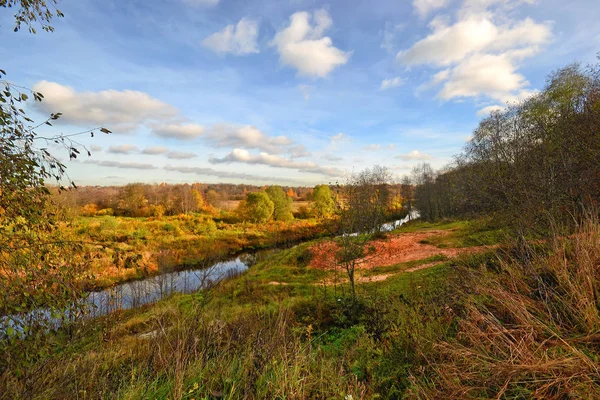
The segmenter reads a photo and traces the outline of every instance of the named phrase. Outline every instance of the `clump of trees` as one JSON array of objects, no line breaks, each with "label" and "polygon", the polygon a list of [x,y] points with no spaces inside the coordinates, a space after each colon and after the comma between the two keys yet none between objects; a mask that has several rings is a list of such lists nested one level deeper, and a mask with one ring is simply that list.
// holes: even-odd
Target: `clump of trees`
[{"label": "clump of trees", "polygon": [[273,203],[274,204],[273,219],[277,221],[290,221],[294,219],[291,206],[293,201],[293,199],[286,194],[280,186],[275,185],[267,188],[265,192]]},{"label": "clump of trees", "polygon": [[416,207],[423,217],[430,220],[465,215],[482,214],[493,215],[504,222],[529,230],[546,230],[550,223],[572,223],[573,217],[597,208],[600,197],[600,89],[600,65],[583,67],[575,63],[557,71],[549,76],[544,90],[523,102],[509,106],[506,110],[495,112],[481,121],[472,138],[452,165],[441,171],[433,171],[429,165],[418,166],[412,174],[416,184]]}]

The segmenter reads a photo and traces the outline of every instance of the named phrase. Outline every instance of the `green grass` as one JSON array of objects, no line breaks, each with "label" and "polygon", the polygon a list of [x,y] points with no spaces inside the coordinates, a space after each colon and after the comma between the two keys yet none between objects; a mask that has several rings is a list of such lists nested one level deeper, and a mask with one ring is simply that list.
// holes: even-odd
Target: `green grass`
[{"label": "green grass", "polygon": [[[385,281],[358,285],[359,300],[354,302],[329,286],[322,285],[334,272],[308,268],[312,241],[286,250],[267,251],[244,275],[222,283],[209,291],[192,294],[178,294],[156,304],[111,315],[80,325],[72,337],[62,332],[53,336],[53,345],[40,370],[32,364],[29,370],[42,378],[25,393],[17,380],[3,381],[14,398],[116,398],[125,399],[218,398],[344,398],[347,394],[356,398],[397,398],[410,387],[409,371],[425,362],[414,346],[427,346],[437,338],[447,335],[451,328],[447,319],[432,320],[426,324],[417,323],[422,313],[434,312],[436,303],[445,292],[446,278],[453,272],[443,257],[438,256],[389,267],[376,268],[373,273],[395,272],[438,260],[442,265],[410,273],[399,273]],[[156,339],[140,339],[140,334],[158,331]]]}]

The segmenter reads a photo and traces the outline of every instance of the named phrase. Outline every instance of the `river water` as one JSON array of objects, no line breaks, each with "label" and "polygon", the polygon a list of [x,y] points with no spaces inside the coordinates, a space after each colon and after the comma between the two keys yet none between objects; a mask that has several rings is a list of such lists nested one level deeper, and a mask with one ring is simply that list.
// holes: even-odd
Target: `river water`
[{"label": "river water", "polygon": [[[176,293],[191,293],[201,289],[209,287],[220,281],[239,275],[247,270],[255,258],[250,254],[226,261],[219,262],[207,268],[171,272],[139,280],[128,282],[97,292],[92,292],[83,300],[87,316],[92,317],[103,316],[118,310],[124,310],[158,302]],[[62,319],[50,317],[49,311],[42,309],[32,312],[25,316],[0,317],[0,332],[5,331],[6,326],[18,329],[26,319],[43,317],[47,320],[51,320],[51,325],[58,328],[62,323]],[[380,229],[383,232],[389,232],[414,219],[419,218],[419,212],[413,211],[403,219],[383,224]]]}]

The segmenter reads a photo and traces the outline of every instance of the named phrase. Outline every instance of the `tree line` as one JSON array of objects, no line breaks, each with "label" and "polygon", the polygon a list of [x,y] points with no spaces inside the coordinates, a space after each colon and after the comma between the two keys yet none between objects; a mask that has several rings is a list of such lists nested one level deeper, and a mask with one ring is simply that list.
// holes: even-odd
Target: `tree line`
[{"label": "tree line", "polygon": [[572,64],[549,75],[544,89],[528,99],[509,106],[505,110],[493,112],[481,121],[467,144],[451,165],[437,172],[426,163],[413,169],[412,180],[416,186],[415,205],[425,220],[476,215],[490,215],[507,224],[534,231],[544,230],[555,224],[569,225],[583,214],[596,211],[600,197],[600,64],[585,66]]}]

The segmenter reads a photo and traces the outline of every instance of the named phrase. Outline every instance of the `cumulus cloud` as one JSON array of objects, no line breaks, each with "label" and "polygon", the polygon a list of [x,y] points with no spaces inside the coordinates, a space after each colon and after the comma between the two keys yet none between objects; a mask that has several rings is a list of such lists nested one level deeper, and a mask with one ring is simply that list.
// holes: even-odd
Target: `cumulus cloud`
[{"label": "cumulus cloud", "polygon": [[519,65],[523,60],[536,54],[552,39],[551,22],[536,22],[529,18],[517,21],[509,18],[509,15],[498,10],[502,7],[512,7],[531,0],[465,0],[462,7],[458,12],[456,21],[450,25],[448,18],[436,18],[429,24],[431,32],[428,36],[418,41],[411,47],[398,53],[397,59],[408,66],[428,65],[440,68],[424,88],[442,85],[437,97],[445,100],[457,98],[485,96],[497,100],[503,100],[517,97],[530,83],[518,71]]},{"label": "cumulus cloud", "polygon": [[33,90],[44,94],[44,101],[35,103],[35,107],[40,111],[46,114],[59,112],[63,114],[59,121],[78,125],[91,126],[105,126],[115,133],[132,131],[142,125],[155,121],[163,121],[175,117],[178,113],[177,109],[142,92],[129,90],[120,91],[114,90],[77,92],[74,88],[53,82],[41,81],[33,85]]},{"label": "cumulus cloud", "polygon": [[167,154],[167,158],[172,159],[189,159],[197,157],[197,154],[196,154],[192,152],[182,152],[172,151],[168,153]]},{"label": "cumulus cloud", "polygon": [[415,8],[415,12],[422,18],[427,17],[430,12],[434,10],[442,8],[447,6],[450,0],[413,0],[413,7]]},{"label": "cumulus cloud", "polygon": [[380,90],[384,90],[401,86],[404,82],[403,78],[398,77],[394,77],[396,78],[384,79],[381,83]]},{"label": "cumulus cloud", "polygon": [[138,148],[136,146],[128,144],[124,144],[122,145],[114,145],[109,147],[108,152],[108,153],[117,154],[130,154],[138,152]]},{"label": "cumulus cloud", "polygon": [[103,148],[102,146],[92,144],[90,147],[90,149],[93,151],[100,152],[104,149]]},{"label": "cumulus cloud", "polygon": [[100,166],[107,167],[119,168],[124,169],[135,169],[148,170],[157,169],[157,167],[151,164],[140,163],[132,162],[123,162],[104,160],[106,161],[92,160],[84,160],[84,163],[93,164]]},{"label": "cumulus cloud", "polygon": [[280,57],[280,62],[296,69],[300,75],[318,77],[325,77],[335,68],[348,62],[352,52],[345,52],[335,47],[330,37],[323,36],[324,32],[332,26],[332,20],[326,10],[321,9],[311,14],[307,12],[298,12],[291,15],[289,25],[277,33],[271,44],[276,47]]},{"label": "cumulus cloud", "polygon": [[364,146],[363,148],[364,150],[371,151],[376,151],[381,149],[381,145],[379,144],[371,144],[367,146]]},{"label": "cumulus cloud", "polygon": [[222,54],[229,53],[236,55],[245,55],[255,53],[259,53],[257,42],[258,34],[258,22],[243,18],[235,25],[228,25],[223,29],[209,36],[203,40],[202,44],[214,52]]},{"label": "cumulus cloud", "polygon": [[418,150],[414,150],[406,154],[402,154],[395,157],[404,161],[415,161],[419,160],[420,161],[429,160],[433,158],[433,157],[427,154],[422,153]]},{"label": "cumulus cloud", "polygon": [[150,155],[154,155],[165,154],[169,152],[169,149],[165,147],[161,146],[151,146],[144,149],[143,149],[141,153],[143,154]]},{"label": "cumulus cloud", "polygon": [[221,178],[227,178],[248,180],[261,181],[269,180],[271,179],[255,175],[250,174],[215,170],[211,168],[197,167],[175,166],[168,165],[164,167],[164,170],[185,173],[192,173],[203,176],[213,176]]},{"label": "cumulus cloud", "polygon": [[213,146],[219,148],[227,147],[234,148],[258,149],[270,153],[281,153],[285,152],[287,147],[294,144],[292,140],[285,136],[268,136],[255,127],[250,125],[244,126],[238,126],[226,124],[220,124],[214,126],[206,132],[203,138]]},{"label": "cumulus cloud", "polygon": [[349,139],[348,135],[347,135],[343,133],[339,133],[331,137],[331,143],[338,143],[346,141],[350,140]]},{"label": "cumulus cloud", "polygon": [[154,135],[165,138],[170,138],[182,140],[188,140],[193,139],[198,137],[204,133],[204,129],[202,126],[195,124],[182,124],[173,123],[169,124],[158,124],[154,125],[152,131]]},{"label": "cumulus cloud", "polygon": [[298,162],[283,157],[262,152],[257,155],[250,154],[247,150],[241,149],[234,149],[233,151],[223,158],[219,158],[211,157],[209,161],[214,164],[236,162],[257,165],[265,165],[277,168],[295,169],[301,172],[320,174],[334,177],[338,177],[343,175],[342,171],[336,168],[330,167],[323,167],[311,162]]}]

